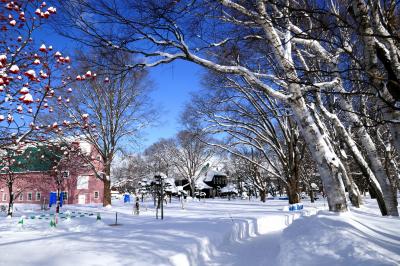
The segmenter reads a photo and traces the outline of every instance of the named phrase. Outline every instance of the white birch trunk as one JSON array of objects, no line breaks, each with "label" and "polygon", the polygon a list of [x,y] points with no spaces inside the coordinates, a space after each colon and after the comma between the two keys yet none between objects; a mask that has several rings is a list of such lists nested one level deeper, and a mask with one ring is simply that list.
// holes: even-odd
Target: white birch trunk
[{"label": "white birch trunk", "polygon": [[317,165],[326,195],[328,199],[329,211],[342,212],[347,211],[346,199],[344,190],[341,184],[342,182],[339,176],[338,165],[339,159],[334,152],[330,150],[305,103],[304,98],[298,98],[291,105],[295,115],[296,120],[303,134],[303,136]]},{"label": "white birch trunk", "polygon": [[342,160],[341,161],[342,175],[342,179],[347,190],[349,194],[349,198],[352,205],[358,208],[362,205],[362,199],[361,194],[357,185],[350,174],[349,168],[345,166],[347,166],[346,158],[343,157],[345,156],[341,156]]},{"label": "white birch trunk", "polygon": [[[351,104],[345,98],[341,97],[339,100],[340,107],[344,110],[348,110],[347,115],[349,119],[356,127],[355,133],[360,141],[365,150],[365,154],[369,161],[369,164],[378,182],[379,182],[387,210],[387,214],[394,216],[399,216],[397,208],[397,199],[394,193],[388,177],[385,172],[384,167],[380,159],[376,146],[373,141],[371,137],[361,122],[359,118],[355,113]],[[342,92],[343,89],[339,90]]]},{"label": "white birch trunk", "polygon": [[[387,215],[387,208],[384,199],[380,183],[371,169],[368,164],[358,147],[356,143],[344,127],[337,115],[333,114],[328,111],[320,103],[320,107],[322,111],[322,114],[329,118],[335,127],[336,130],[351,152],[354,158],[358,165],[361,169],[362,173],[370,180],[372,188],[373,188],[377,196],[378,205],[379,205],[382,215]],[[341,98],[340,101],[344,101]]]},{"label": "white birch trunk", "polygon": [[[398,154],[399,153],[400,155],[400,112],[391,107],[386,103],[382,100],[379,100],[379,109],[383,110],[382,112],[383,114],[383,118],[387,121],[389,122],[388,125],[392,139],[392,142]],[[387,102],[394,103],[395,101],[388,91],[387,87],[383,85],[382,92],[382,96]]]},{"label": "white birch trunk", "polygon": [[[353,206],[359,208],[361,204],[361,197],[357,185],[353,182],[352,178],[348,174],[348,172],[342,160],[339,160],[338,163],[339,164],[338,168],[341,172],[339,174],[341,178],[342,184],[347,190],[349,194],[349,199]],[[329,138],[329,133],[326,127],[323,122],[319,118],[319,116],[313,108],[315,118],[317,123],[321,129],[325,141],[332,151],[335,151]],[[322,111],[322,114],[329,119],[328,111],[324,107],[319,100],[320,107]],[[340,120],[333,121],[333,124],[337,132],[337,127],[336,123]],[[340,158],[344,158],[341,155]],[[336,117],[335,115],[331,115]]]}]

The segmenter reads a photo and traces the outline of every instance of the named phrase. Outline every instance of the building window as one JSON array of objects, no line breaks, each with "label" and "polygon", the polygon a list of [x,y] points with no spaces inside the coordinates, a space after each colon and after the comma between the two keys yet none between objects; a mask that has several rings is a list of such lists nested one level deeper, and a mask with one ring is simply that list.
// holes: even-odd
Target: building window
[{"label": "building window", "polygon": [[62,192],[63,194],[63,201],[66,201],[64,202],[68,201],[68,192]]},{"label": "building window", "polygon": [[36,192],[36,201],[40,201],[41,199],[41,193],[40,192]]},{"label": "building window", "polygon": [[28,192],[27,194],[28,196],[27,200],[30,201],[32,201],[32,192]]},{"label": "building window", "polygon": [[89,177],[90,176],[78,176],[77,185],[77,189],[88,189]]},{"label": "building window", "polygon": [[94,199],[98,199],[99,197],[99,193],[100,192],[96,191],[94,193]]},{"label": "building window", "polygon": [[23,201],[23,193],[22,191],[19,195],[19,201]]},{"label": "building window", "polygon": [[5,193],[3,193],[3,201],[7,201],[7,194]]}]

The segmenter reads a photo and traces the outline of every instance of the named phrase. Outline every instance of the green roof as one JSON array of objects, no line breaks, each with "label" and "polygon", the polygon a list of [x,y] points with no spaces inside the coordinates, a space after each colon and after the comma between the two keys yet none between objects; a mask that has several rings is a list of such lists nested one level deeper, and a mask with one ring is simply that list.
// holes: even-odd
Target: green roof
[{"label": "green roof", "polygon": [[62,157],[62,152],[59,148],[55,148],[46,146],[40,147],[30,147],[26,148],[22,154],[16,154],[12,157],[15,159],[15,163],[10,167],[13,172],[28,172],[39,171],[43,172],[52,170],[53,166],[55,166]]}]

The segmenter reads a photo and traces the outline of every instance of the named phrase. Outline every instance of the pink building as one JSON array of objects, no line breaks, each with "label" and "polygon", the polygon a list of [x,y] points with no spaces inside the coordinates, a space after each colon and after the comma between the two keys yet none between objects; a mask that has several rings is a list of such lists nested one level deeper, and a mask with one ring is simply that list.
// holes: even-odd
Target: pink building
[{"label": "pink building", "polygon": [[[99,204],[103,203],[103,182],[95,177],[95,171],[102,172],[102,167],[101,158],[95,148],[86,142],[73,142],[72,145],[79,145],[81,151],[85,154],[86,161],[78,158],[71,160],[67,160],[63,163],[58,165],[59,173],[57,177],[50,163],[46,162],[46,158],[40,157],[35,159],[35,152],[39,156],[36,151],[30,154],[30,161],[13,173],[14,184],[13,187],[14,203],[42,204],[48,205],[50,192],[57,192],[57,181],[60,181],[60,191],[62,191],[64,198],[64,204],[88,204],[95,203]],[[0,173],[0,205],[5,205],[9,203],[10,194],[6,185],[5,172]],[[87,163],[89,158],[92,163]]]}]

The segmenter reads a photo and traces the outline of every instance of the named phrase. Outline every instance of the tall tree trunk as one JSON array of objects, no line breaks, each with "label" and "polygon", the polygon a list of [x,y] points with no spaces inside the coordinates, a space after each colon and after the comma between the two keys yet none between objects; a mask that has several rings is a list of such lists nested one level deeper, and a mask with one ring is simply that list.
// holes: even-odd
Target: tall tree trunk
[{"label": "tall tree trunk", "polygon": [[162,201],[161,197],[161,193],[157,193],[157,198],[156,196],[157,200],[157,209],[160,209],[161,207],[161,201]]},{"label": "tall tree trunk", "polygon": [[[350,201],[354,207],[359,208],[362,203],[362,199],[361,194],[357,185],[354,181],[350,173],[350,170],[348,166],[347,157],[344,150],[341,150],[340,155],[342,163],[341,162],[342,175],[342,179],[345,186],[348,192]],[[341,149],[341,147],[338,148]]]},{"label": "tall tree trunk", "polygon": [[[400,118],[400,112],[390,107],[385,103],[381,103],[381,110],[385,110],[383,112],[384,119],[390,121],[392,121],[388,123],[388,127],[390,131],[391,136],[391,140],[398,154],[400,154],[400,122],[399,124]],[[397,121],[397,122],[398,123],[391,122],[393,121]]]},{"label": "tall tree trunk", "polygon": [[315,201],[313,188],[310,186],[309,193],[310,198],[311,202],[312,203],[316,202]]},{"label": "tall tree trunk", "polygon": [[12,184],[10,185],[8,185],[9,195],[9,203],[8,208],[7,215],[11,217],[13,216],[13,209],[14,197]]},{"label": "tall tree trunk", "polygon": [[341,175],[343,182],[348,192],[350,201],[354,207],[359,208],[362,203],[361,195],[360,194],[357,185],[351,180],[349,175],[346,173],[342,173],[339,175]]},{"label": "tall tree trunk", "polygon": [[106,178],[103,182],[104,188],[104,192],[103,190],[104,195],[103,200],[103,207],[111,205],[111,184],[110,180]]},{"label": "tall tree trunk", "polygon": [[[344,141],[351,152],[355,160],[359,166],[364,175],[368,178],[373,189],[376,195],[376,198],[382,215],[388,215],[388,210],[385,198],[384,197],[384,192],[381,186],[381,182],[376,175],[376,172],[372,170],[359,149],[357,144],[344,127],[337,115],[331,113],[327,111],[321,103],[319,105],[322,111],[322,114],[328,118],[333,124],[337,133],[339,134],[340,138]],[[370,139],[370,137],[363,126],[360,122],[357,116],[353,111],[352,105],[343,98],[339,98],[339,104],[343,110],[348,110],[348,116],[351,121],[361,128],[356,132],[358,137],[362,139],[364,138]],[[339,87],[338,86],[337,90],[343,92],[343,88]],[[374,156],[366,154],[369,158]],[[367,143],[362,143],[365,145]],[[363,129],[363,131],[359,130]]]},{"label": "tall tree trunk", "polygon": [[299,96],[299,98],[291,105],[293,109],[297,123],[301,130],[304,138],[308,146],[313,158],[317,165],[324,188],[327,195],[329,208],[330,211],[339,212],[343,212],[347,211],[346,199],[344,190],[341,185],[341,180],[339,176],[338,165],[339,159],[334,152],[329,148],[317,126],[315,121],[307,107],[303,98]]},{"label": "tall tree trunk", "polygon": [[103,182],[104,187],[103,196],[103,206],[105,207],[111,205],[111,181],[109,179],[105,178]]},{"label": "tall tree trunk", "polygon": [[290,204],[295,204],[300,202],[300,195],[298,186],[288,183],[287,188],[287,192],[289,203]]},{"label": "tall tree trunk", "polygon": [[[370,166],[376,177],[378,181],[383,195],[383,199],[385,203],[388,215],[399,216],[397,205],[397,199],[393,191],[393,187],[391,186],[389,178],[386,174],[381,160],[380,159],[376,146],[371,137],[368,133],[355,113],[349,113],[349,118],[350,116],[352,122],[354,122],[357,128],[355,132],[365,150],[366,157],[368,158]],[[351,108],[346,110],[352,110]],[[379,198],[379,195],[376,196]]]},{"label": "tall tree trunk", "polygon": [[380,159],[375,145],[369,135],[364,128],[357,129],[359,136],[364,147],[372,169],[380,185],[387,210],[387,214],[394,216],[399,216],[397,205],[397,199],[391,185],[388,177],[385,172],[384,168]]},{"label": "tall tree trunk", "polygon": [[193,182],[191,178],[189,181],[190,191],[190,196],[192,197],[196,196],[194,195],[195,189],[195,185],[194,180]]},{"label": "tall tree trunk", "polygon": [[359,189],[352,176],[350,172],[350,168],[348,167],[348,163],[346,159],[347,158],[343,158],[343,166],[345,170],[343,177],[343,180],[347,189],[349,194],[349,198],[353,206],[357,207],[358,209],[362,204],[362,196]]},{"label": "tall tree trunk", "polygon": [[371,199],[375,199],[377,198],[375,188],[374,190],[374,186],[373,188],[370,182],[368,188]]},{"label": "tall tree trunk", "polygon": [[103,184],[104,188],[103,193],[103,207],[111,205],[111,182],[110,178],[111,172],[111,167],[108,161],[106,161],[104,162],[106,166],[105,169],[105,175],[103,178]]},{"label": "tall tree trunk", "polygon": [[260,191],[260,200],[265,203],[266,201],[266,196],[267,194],[265,189],[261,190]]},{"label": "tall tree trunk", "polygon": [[[378,68],[378,59],[379,53],[377,48],[374,29],[379,29],[376,24],[373,29],[374,24],[371,20],[375,17],[369,14],[370,8],[372,7],[365,2],[360,0],[354,0],[352,4],[356,20],[359,22],[359,29],[362,35],[364,46],[364,53],[367,70],[371,83],[377,88],[381,88],[381,95],[386,93],[384,85],[378,77],[380,77],[380,71]],[[366,155],[381,187],[388,215],[399,216],[397,205],[397,199],[387,176],[384,171],[382,163],[379,158],[377,150],[371,138],[366,132],[365,128],[362,125],[356,132],[359,136],[360,140],[366,151]],[[396,94],[391,93],[392,98],[396,99]],[[357,117],[354,113],[350,112],[350,116]],[[386,67],[385,62],[380,58],[385,68]],[[352,109],[344,109],[348,111]]]},{"label": "tall tree trunk", "polygon": [[57,194],[56,209],[56,213],[58,214],[60,210],[60,190],[61,189],[57,188]]},{"label": "tall tree trunk", "polygon": [[289,202],[289,204],[293,204],[301,202],[300,201],[300,191],[301,193],[299,186],[300,177],[299,166],[300,163],[296,158],[295,163],[296,164],[291,172],[292,172],[291,176],[288,179],[288,181],[286,185],[287,194]]}]

